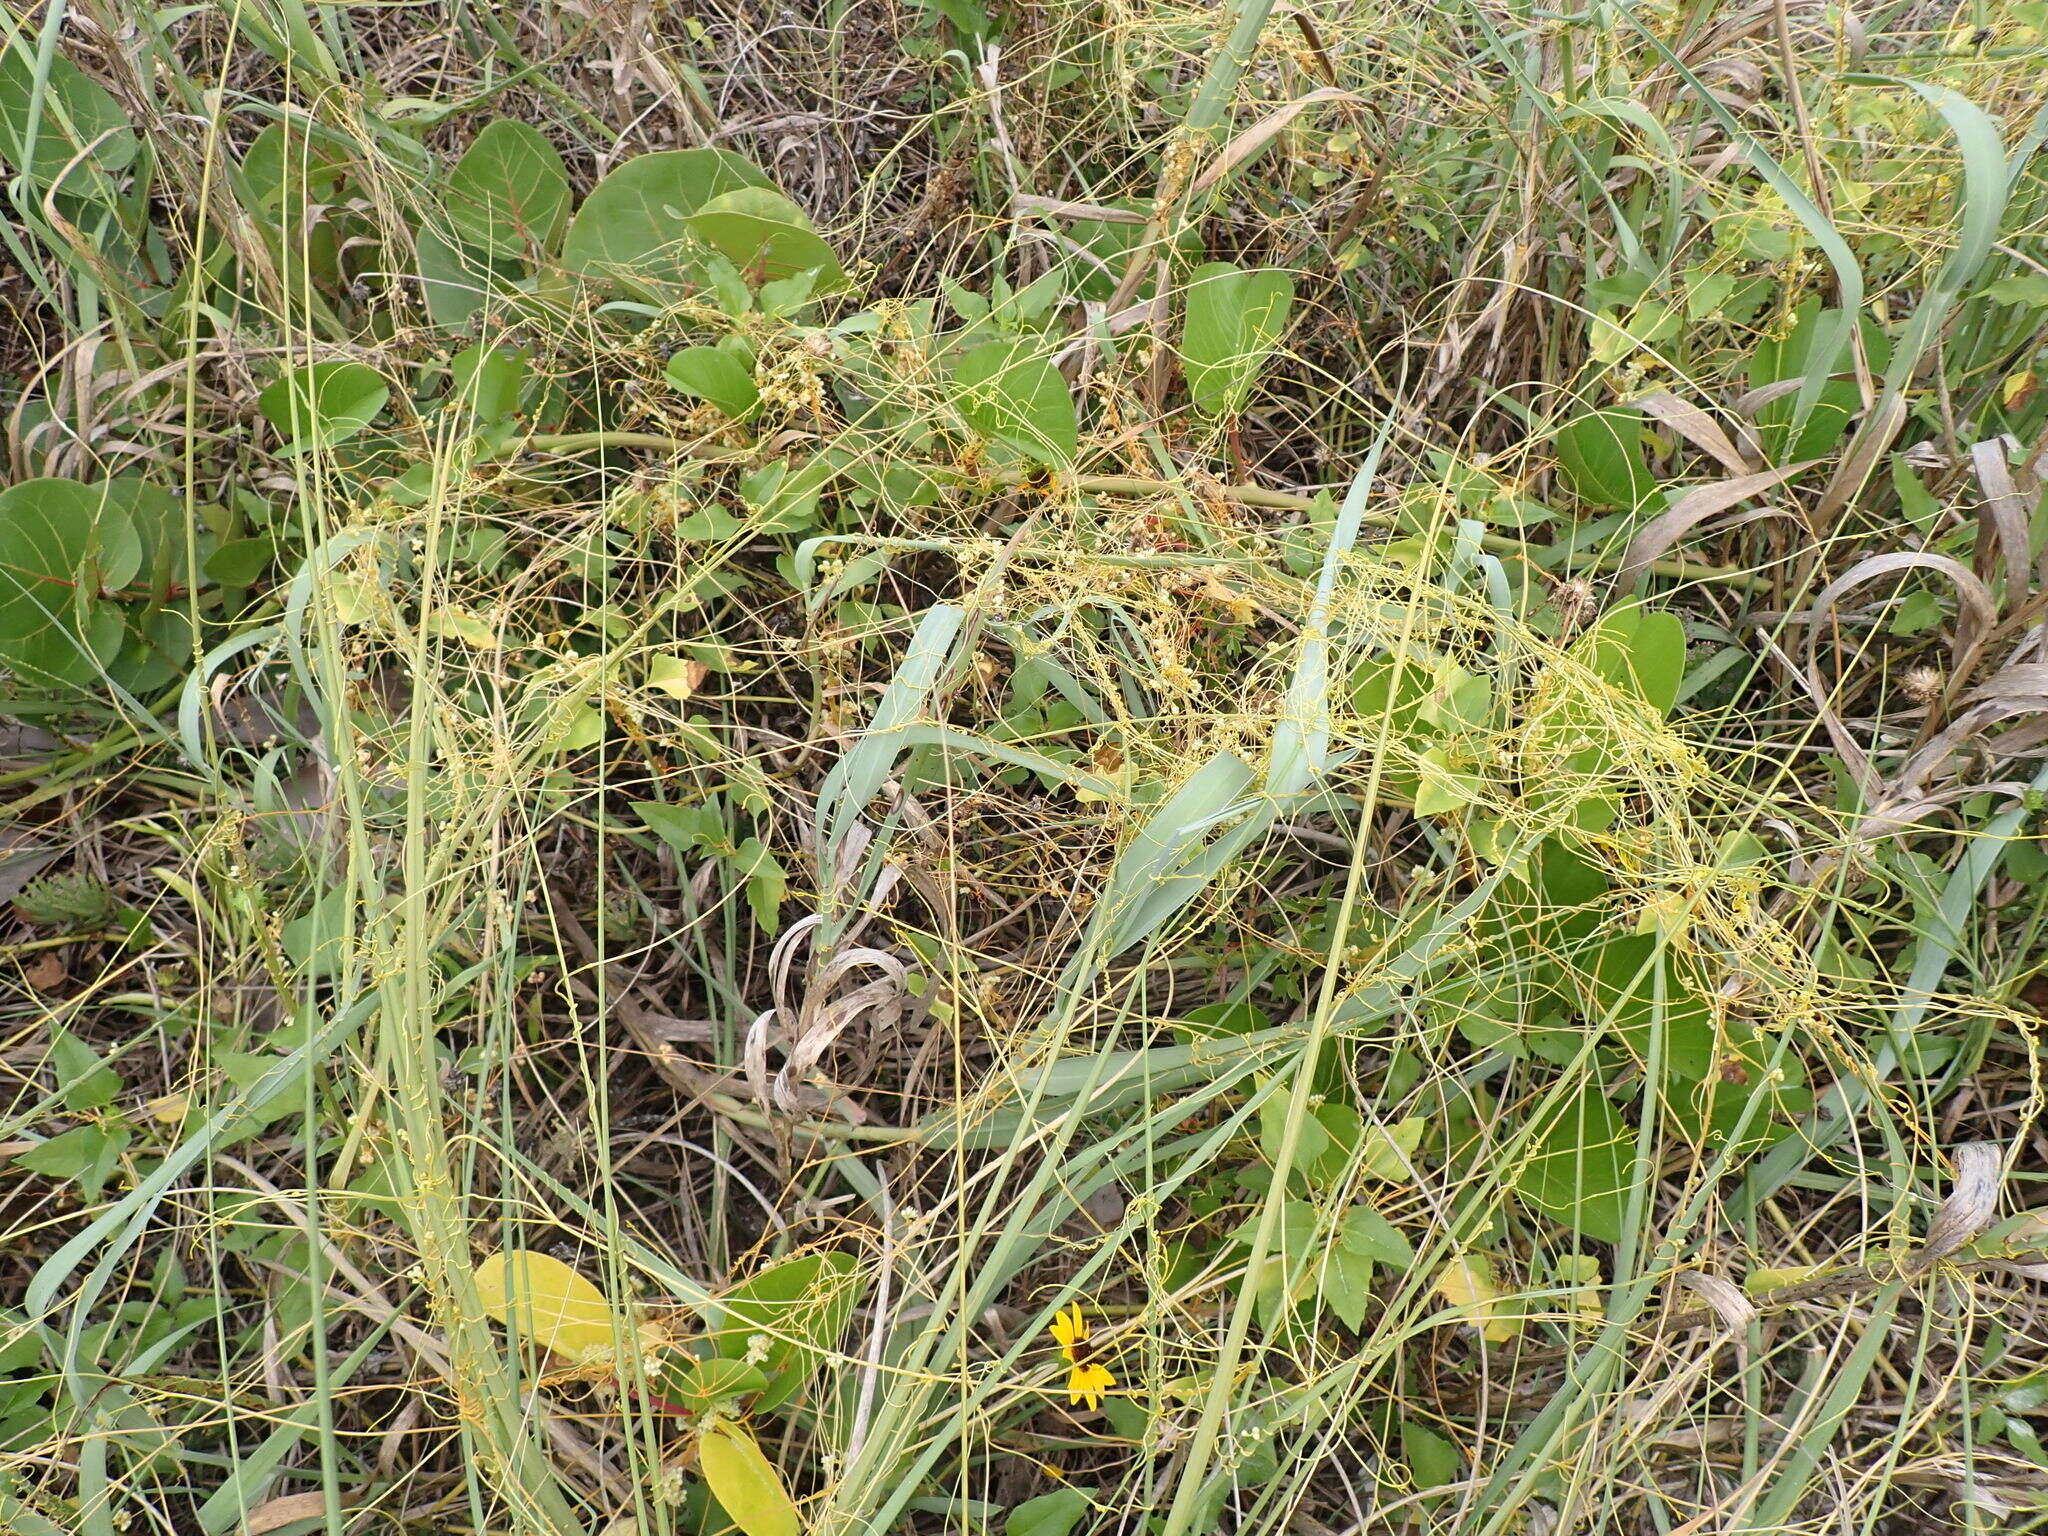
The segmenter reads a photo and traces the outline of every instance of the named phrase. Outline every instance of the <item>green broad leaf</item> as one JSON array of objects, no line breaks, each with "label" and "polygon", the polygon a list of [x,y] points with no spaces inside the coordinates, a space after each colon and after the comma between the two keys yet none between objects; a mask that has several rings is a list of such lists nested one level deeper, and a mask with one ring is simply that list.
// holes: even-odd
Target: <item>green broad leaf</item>
[{"label": "green broad leaf", "polygon": [[1202,1005],[1188,1010],[1181,1020],[1170,1026],[1183,1043],[1229,1035],[1246,1035],[1272,1026],[1272,1020],[1260,1007],[1248,1002]]},{"label": "green broad leaf", "polygon": [[1424,1489],[1438,1487],[1459,1481],[1466,1475],[1466,1460],[1448,1438],[1416,1422],[1404,1419],[1400,1426],[1402,1456],[1416,1485]]},{"label": "green broad leaf", "polygon": [[271,537],[266,535],[228,541],[217,548],[207,559],[204,569],[208,578],[223,587],[244,588],[252,585],[269,568],[276,556],[276,543]]},{"label": "green broad leaf", "polygon": [[[1076,296],[1101,302],[1111,297],[1134,251],[1145,239],[1153,205],[1147,199],[1115,198],[1100,206],[1121,211],[1126,217],[1113,219],[1077,218],[1067,222],[1068,235],[1095,259],[1076,262]],[[1173,242],[1171,254],[1176,268],[1199,261],[1205,244],[1200,220],[1185,221]],[[1156,294],[1156,284],[1149,278],[1137,288],[1135,297],[1148,300]]]},{"label": "green broad leaf", "polygon": [[458,238],[495,260],[531,260],[550,251],[567,218],[571,201],[570,183],[559,153],[543,135],[526,123],[501,118],[482,129],[450,173],[445,188],[445,211]]},{"label": "green broad leaf", "polygon": [[100,498],[102,527],[118,519],[128,531],[115,536],[121,550],[132,552],[132,565],[118,571],[110,559],[101,576],[103,590],[142,584],[151,600],[161,603],[197,584],[190,562],[195,553],[203,563],[216,542],[210,527],[193,528],[188,540],[188,513],[183,500],[157,484],[137,477],[115,477],[92,484],[89,489]]},{"label": "green broad leaf", "polygon": [[133,163],[141,143],[116,99],[60,51],[53,52],[41,74],[29,29],[16,29],[12,43],[0,50],[0,160],[42,189],[104,203],[112,201],[118,191],[110,178]]},{"label": "green broad leaf", "polygon": [[[727,315],[736,318],[754,311],[754,296],[738,268],[723,256],[714,251],[700,252],[701,276],[720,310]],[[764,289],[779,285],[767,284]]]},{"label": "green broad leaf", "polygon": [[49,1042],[49,1064],[57,1076],[57,1097],[63,1106],[76,1114],[105,1109],[121,1091],[121,1074],[104,1062],[92,1047],[65,1028],[53,1028]]},{"label": "green broad leaf", "polygon": [[734,420],[744,420],[759,406],[760,396],[751,371],[735,354],[715,347],[698,346],[682,349],[670,359],[664,374],[668,382],[683,395],[708,401]]},{"label": "green broad leaf", "polygon": [[[1289,1280],[1304,1277],[1313,1285],[1322,1255],[1319,1239],[1320,1218],[1316,1206],[1307,1200],[1286,1200],[1280,1206],[1275,1240],[1258,1269],[1247,1273],[1242,1284],[1250,1287],[1256,1297],[1262,1326],[1270,1330],[1277,1327],[1298,1301],[1305,1299],[1299,1292],[1289,1295]],[[1255,1212],[1229,1234],[1228,1240],[1233,1246],[1252,1247],[1263,1218]]]},{"label": "green broad leaf", "polygon": [[1659,345],[1677,334],[1685,318],[1682,307],[1668,300],[1654,299],[1643,302],[1625,315],[1596,315],[1591,322],[1591,353],[1598,363],[1613,364],[1639,350]]},{"label": "green broad leaf", "polygon": [[604,710],[596,705],[580,704],[568,712],[559,744],[562,751],[579,751],[595,747],[605,739],[608,719]]},{"label": "green broad leaf", "polygon": [[1908,593],[1893,609],[1888,627],[1891,634],[1907,637],[1923,633],[1938,626],[1945,619],[1945,611],[1939,599],[1930,591],[1920,589]]},{"label": "green broad leaf", "polygon": [[1685,278],[1685,314],[1688,319],[1696,322],[1721,315],[1736,288],[1737,280],[1733,274],[1701,269],[1687,271]]},{"label": "green broad leaf", "polygon": [[287,958],[307,976],[322,977],[334,974],[344,961],[349,899],[346,887],[339,886],[316,896],[305,912],[283,924],[280,934],[281,946]]},{"label": "green broad leaf", "polygon": [[62,478],[24,480],[0,492],[0,665],[32,687],[82,687],[92,683],[119,652],[126,632],[120,608],[98,597],[113,576],[133,577],[142,560],[139,536],[118,495]]},{"label": "green broad leaf", "polygon": [[762,1370],[739,1359],[717,1356],[708,1359],[690,1360],[660,1377],[659,1395],[679,1406],[698,1412],[718,1410],[739,1399],[753,1397],[767,1389],[769,1379]]},{"label": "green broad leaf", "polygon": [[[1330,1132],[1314,1110],[1304,1114],[1295,1136],[1293,1168],[1313,1171],[1325,1158],[1332,1148]],[[1259,1141],[1261,1150],[1268,1162],[1276,1165],[1286,1140],[1289,1116],[1289,1104],[1283,1096],[1273,1096],[1260,1106]]]},{"label": "green broad leaf", "polygon": [[1996,303],[2018,305],[2031,310],[2048,310],[2048,272],[2026,271],[2005,276],[1987,284],[1983,291],[1985,297]]},{"label": "green broad leaf", "polygon": [[120,1157],[130,1143],[133,1134],[125,1124],[94,1124],[77,1127],[49,1138],[14,1156],[13,1164],[49,1178],[65,1180],[76,1185],[82,1197],[89,1201],[96,1199]]},{"label": "green broad leaf", "polygon": [[1397,1269],[1407,1269],[1414,1263],[1415,1254],[1411,1244],[1395,1226],[1370,1205],[1353,1205],[1340,1220],[1336,1235],[1337,1246]]},{"label": "green broad leaf", "polygon": [[971,429],[1031,461],[1059,465],[1071,464],[1078,450],[1078,420],[1068,383],[1029,342],[990,342],[965,354],[954,373],[955,401]]},{"label": "green broad leaf", "polygon": [[528,370],[527,359],[521,352],[480,344],[465,349],[452,359],[449,402],[470,413],[478,423],[493,423],[511,417],[518,409]]},{"label": "green broad leaf", "polygon": [[1420,1117],[1409,1116],[1387,1125],[1363,1128],[1357,1147],[1357,1160],[1360,1170],[1370,1177],[1387,1182],[1413,1183],[1415,1155],[1427,1131],[1427,1122]]},{"label": "green broad leaf", "polygon": [[795,315],[812,299],[822,276],[816,269],[807,269],[787,278],[764,283],[758,296],[761,312],[773,318],[787,318]]},{"label": "green broad leaf", "polygon": [[1413,798],[1415,814],[1424,816],[1448,814],[1480,802],[1486,793],[1484,781],[1473,771],[1455,765],[1443,749],[1433,747],[1419,754],[1417,761],[1418,779]]},{"label": "green broad leaf", "polygon": [[1246,271],[1221,260],[1198,267],[1190,277],[1185,297],[1181,357],[1192,403],[1205,416],[1230,418],[1242,413],[1253,384],[1285,333],[1294,297],[1294,282],[1287,273],[1272,269]]},{"label": "green broad leaf", "polygon": [[598,1287],[565,1262],[539,1252],[498,1252],[487,1255],[475,1268],[473,1278],[484,1313],[550,1351],[573,1360],[596,1350],[609,1350],[614,1342],[615,1318],[608,1299]]},{"label": "green broad leaf", "polygon": [[1633,509],[1643,504],[1658,486],[1644,458],[1642,440],[1645,420],[1640,412],[1620,407],[1610,407],[1581,415],[1558,430],[1554,442],[1561,471],[1575,495],[1592,507]]},{"label": "green broad leaf", "polygon": [[418,228],[414,237],[421,296],[432,324],[444,330],[460,330],[482,306],[495,289],[497,275],[486,259],[427,227]]},{"label": "green broad leaf", "polygon": [[77,481],[54,477],[22,481],[0,492],[0,640],[39,628],[72,605],[81,592],[102,586],[102,545],[132,539],[132,529],[109,540],[103,536],[101,520],[107,509],[105,499]]},{"label": "green broad leaf", "polygon": [[1003,1536],[1068,1536],[1093,1508],[1093,1488],[1068,1486],[1024,1501],[1009,1511],[1004,1521]]},{"label": "green broad leaf", "polygon": [[1614,687],[1640,697],[1661,714],[1667,714],[1675,704],[1685,671],[1687,643],[1681,621],[1674,614],[1633,605],[1610,612],[1573,644],[1574,654]]},{"label": "green broad leaf", "polygon": [[[922,0],[927,7],[945,18],[962,38],[978,43],[987,38],[996,25],[980,0]],[[1013,1530],[1006,1531],[1006,1536],[1065,1536],[1063,1530],[1040,1533],[1024,1533]]]},{"label": "green broad leaf", "polygon": [[806,272],[815,272],[814,292],[828,292],[843,285],[847,277],[831,247],[820,237],[802,210],[780,193],[768,187],[742,187],[708,199],[685,220],[691,235],[733,263],[755,286],[789,279]]},{"label": "green broad leaf", "polygon": [[1352,1332],[1360,1331],[1373,1305],[1371,1290],[1375,1269],[1373,1257],[1354,1248],[1336,1245],[1327,1250],[1322,1264],[1320,1299]]},{"label": "green broad leaf", "polygon": [[678,539],[706,542],[727,540],[748,530],[749,525],[715,503],[707,503],[681,520],[673,531]]},{"label": "green broad leaf", "polygon": [[273,123],[258,133],[242,156],[241,169],[248,202],[285,222],[309,204],[330,204],[338,200],[350,160],[346,141],[326,128],[315,128],[309,133],[303,123]]},{"label": "green broad leaf", "polygon": [[1297,1164],[1314,1183],[1326,1187],[1336,1187],[1350,1175],[1353,1160],[1364,1137],[1364,1124],[1358,1110],[1348,1103],[1334,1100],[1318,1106],[1312,1112],[1320,1131],[1324,1149],[1316,1158],[1298,1154]]},{"label": "green broad leaf", "polygon": [[786,873],[767,847],[757,838],[749,837],[739,845],[733,857],[733,869],[745,882],[747,901],[756,926],[766,933],[773,933],[780,928],[780,909],[786,896],[788,882]]},{"label": "green broad leaf", "polygon": [[710,1491],[731,1521],[747,1536],[801,1536],[801,1519],[778,1473],[768,1461],[752,1433],[744,1425],[714,1416],[703,1421],[697,1442],[698,1466]]},{"label": "green broad leaf", "polygon": [[718,148],[653,152],[633,158],[607,174],[576,212],[563,243],[562,262],[568,271],[595,278],[614,271],[644,278],[676,280],[684,276],[689,217],[711,200],[739,188],[771,188],[768,178],[746,158]]},{"label": "green broad leaf", "polygon": [[0,644],[0,661],[20,682],[31,687],[59,691],[92,689],[103,681],[120,656],[129,632],[120,606],[103,600],[85,599],[68,623],[53,624],[35,635]]},{"label": "green broad leaf", "polygon": [[761,533],[791,533],[817,525],[818,501],[825,487],[836,477],[840,468],[831,455],[822,454],[792,465],[790,460],[776,460],[741,478],[738,486],[742,499],[752,514],[752,526]]},{"label": "green broad leaf", "polygon": [[120,484],[102,481],[86,487],[97,503],[94,521],[96,555],[88,582],[88,592],[99,595],[110,595],[134,582],[142,570],[145,556],[143,541],[129,507],[136,498],[132,489],[142,482],[130,481]]},{"label": "green broad leaf", "polygon": [[365,365],[340,360],[309,365],[285,374],[261,393],[257,405],[285,441],[283,451],[290,454],[332,447],[357,434],[373,420],[389,400],[389,386],[380,374]]},{"label": "green broad leaf", "polygon": [[106,1108],[125,1086],[120,1075],[105,1064],[91,1046],[66,1030],[56,1026],[52,1032],[51,1064],[55,1074],[61,1102],[73,1113],[83,1113]]},{"label": "green broad leaf", "polygon": [[1566,1099],[1549,1121],[1528,1161],[1514,1173],[1514,1185],[1527,1203],[1589,1237],[1611,1243],[1621,1241],[1634,1149],[1634,1135],[1614,1105],[1590,1082]]},{"label": "green broad leaf", "polygon": [[865,1284],[850,1253],[830,1251],[802,1255],[773,1265],[720,1298],[707,1321],[707,1337],[720,1357],[756,1360],[769,1382],[755,1404],[756,1411],[774,1411],[798,1396],[829,1353],[837,1347]]},{"label": "green broad leaf", "polygon": [[1653,934],[1633,934],[1608,941],[1596,952],[1587,1007],[1590,1021],[1605,1021],[1646,1065],[1655,1052],[1667,1075],[1697,1083],[1714,1071],[1716,1034],[1712,1004]]},{"label": "green broad leaf", "polygon": [[[1798,380],[1804,386],[1816,373],[1823,376],[1803,425],[1795,432],[1804,387],[1761,404],[1753,415],[1768,463],[1785,463],[1822,456],[1835,444],[1864,404],[1853,374],[1855,366],[1854,343],[1838,309],[1825,309],[1817,298],[1801,303],[1794,326],[1784,335],[1767,334],[1752,352],[1748,372],[1751,388]],[[1864,359],[1874,373],[1882,371],[1890,361],[1890,343],[1882,328],[1866,317],[1861,324]],[[1832,357],[1825,356],[1830,340],[1835,345]]]},{"label": "green broad leaf", "polygon": [[1701,1146],[1730,1149],[1740,1156],[1751,1155],[1795,1134],[1816,1103],[1802,1064],[1792,1051],[1779,1052],[1776,1043],[1745,1028],[1731,1029],[1714,1072],[1695,1084],[1674,1084],[1664,1097],[1673,1130]]},{"label": "green broad leaf", "polygon": [[646,826],[676,851],[689,854],[728,851],[732,846],[729,829],[723,816],[712,805],[680,806],[657,802],[634,802],[631,807]]}]

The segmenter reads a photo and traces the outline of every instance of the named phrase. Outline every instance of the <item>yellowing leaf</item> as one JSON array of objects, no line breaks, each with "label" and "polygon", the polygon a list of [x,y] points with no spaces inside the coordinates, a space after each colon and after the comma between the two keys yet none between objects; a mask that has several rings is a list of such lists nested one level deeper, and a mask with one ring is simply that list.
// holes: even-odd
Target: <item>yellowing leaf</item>
[{"label": "yellowing leaf", "polygon": [[1478,802],[1483,797],[1484,787],[1477,774],[1453,766],[1442,748],[1432,748],[1419,755],[1417,762],[1419,785],[1414,797],[1414,809],[1418,815],[1442,815]]},{"label": "yellowing leaf", "polygon": [[1743,1288],[1748,1295],[1757,1296],[1810,1279],[1823,1272],[1824,1266],[1813,1265],[1781,1268],[1759,1268],[1751,1271],[1744,1277]]},{"label": "yellowing leaf", "polygon": [[594,705],[577,705],[570,716],[560,744],[563,751],[583,750],[597,745],[604,740],[607,722],[605,711]]},{"label": "yellowing leaf", "polygon": [[681,702],[692,697],[707,677],[709,670],[705,663],[694,658],[680,657],[669,654],[655,654],[649,658],[647,678],[649,686],[667,693]]},{"label": "yellowing leaf", "polygon": [[1399,1181],[1411,1178],[1412,1159],[1427,1129],[1427,1122],[1422,1117],[1407,1117],[1386,1128],[1375,1126],[1366,1130],[1360,1144],[1359,1154],[1363,1169],[1370,1177],[1385,1181]]},{"label": "yellowing leaf", "polygon": [[752,1434],[743,1425],[717,1418],[706,1419],[697,1443],[700,1471],[719,1505],[746,1536],[800,1536],[801,1524],[797,1511],[776,1470],[766,1458]]},{"label": "yellowing leaf", "polygon": [[499,642],[497,634],[479,617],[460,605],[444,604],[435,609],[428,618],[426,626],[430,632],[448,638],[456,639],[479,649],[497,649]]},{"label": "yellowing leaf", "polygon": [[613,1311],[603,1292],[569,1265],[540,1253],[499,1253],[488,1256],[476,1268],[474,1277],[486,1314],[556,1353],[575,1358],[596,1346],[610,1347],[613,1339]]},{"label": "yellowing leaf", "polygon": [[1453,1260],[1438,1279],[1438,1292],[1454,1306],[1468,1312],[1471,1323],[1479,1328],[1485,1341],[1499,1343],[1515,1338],[1522,1331],[1523,1319],[1502,1307],[1503,1294],[1492,1259],[1485,1254],[1467,1253]]},{"label": "yellowing leaf", "polygon": [[348,627],[365,623],[388,606],[388,600],[374,576],[348,570],[337,570],[323,582],[323,592],[333,602],[336,621]]}]

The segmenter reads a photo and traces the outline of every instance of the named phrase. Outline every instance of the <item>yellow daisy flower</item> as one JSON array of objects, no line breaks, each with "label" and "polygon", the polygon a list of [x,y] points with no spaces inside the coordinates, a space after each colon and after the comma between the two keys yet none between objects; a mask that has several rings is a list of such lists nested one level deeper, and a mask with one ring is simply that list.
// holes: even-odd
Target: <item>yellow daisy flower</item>
[{"label": "yellow daisy flower", "polygon": [[1115,1386],[1116,1377],[1106,1367],[1090,1358],[1088,1347],[1091,1336],[1091,1328],[1077,1302],[1055,1314],[1049,1329],[1068,1367],[1067,1391],[1070,1404],[1085,1406],[1093,1412],[1100,1409],[1104,1393]]}]

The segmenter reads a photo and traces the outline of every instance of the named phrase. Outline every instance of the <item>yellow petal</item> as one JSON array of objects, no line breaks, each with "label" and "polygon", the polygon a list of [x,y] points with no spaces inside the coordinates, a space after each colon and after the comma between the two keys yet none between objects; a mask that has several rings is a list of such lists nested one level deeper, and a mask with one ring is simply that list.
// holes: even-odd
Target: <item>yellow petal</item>
[{"label": "yellow petal", "polygon": [[1050,1332],[1057,1343],[1064,1349],[1070,1350],[1076,1345],[1089,1337],[1091,1331],[1079,1305],[1075,1303],[1070,1308],[1059,1311],[1050,1324]]},{"label": "yellow petal", "polygon": [[1091,1410],[1099,1410],[1104,1392],[1116,1385],[1114,1375],[1105,1367],[1098,1364],[1089,1364],[1076,1367],[1069,1374],[1067,1390],[1070,1404],[1084,1405]]},{"label": "yellow petal", "polygon": [[499,1253],[487,1257],[475,1268],[475,1282],[486,1313],[500,1323],[516,1325],[519,1332],[556,1353],[575,1358],[596,1346],[609,1346],[613,1338],[613,1313],[605,1295],[566,1263],[538,1253]]}]

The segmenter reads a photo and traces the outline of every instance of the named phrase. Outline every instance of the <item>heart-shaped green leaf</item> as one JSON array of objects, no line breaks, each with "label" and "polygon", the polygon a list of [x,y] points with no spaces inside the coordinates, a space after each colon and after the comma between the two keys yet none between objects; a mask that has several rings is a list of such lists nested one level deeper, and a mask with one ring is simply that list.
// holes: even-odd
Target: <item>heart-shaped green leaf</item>
[{"label": "heart-shaped green leaf", "polygon": [[751,372],[741,360],[730,352],[715,347],[699,346],[682,349],[671,358],[666,369],[666,378],[672,386],[685,395],[706,400],[736,420],[745,419],[758,406],[760,397]]},{"label": "heart-shaped green leaf", "polygon": [[1649,497],[1657,483],[1644,460],[1642,445],[1643,419],[1641,413],[1621,407],[1610,407],[1579,416],[1556,432],[1555,445],[1559,466],[1574,493],[1589,506],[1608,508],[1634,508]]},{"label": "heart-shaped green leaf", "polygon": [[0,50],[0,159],[40,187],[104,202],[116,195],[111,177],[134,161],[140,142],[118,102],[60,51],[52,54],[40,71],[28,31],[18,29],[12,42]]},{"label": "heart-shaped green leaf", "polygon": [[1621,1241],[1635,1137],[1614,1105],[1590,1082],[1566,1099],[1560,1108],[1546,1117],[1547,1127],[1539,1139],[1537,1149],[1515,1174],[1516,1189],[1527,1202],[1583,1234],[1608,1243]]},{"label": "heart-shaped green leaf", "polygon": [[691,149],[643,154],[614,169],[598,184],[576,213],[563,244],[562,261],[567,270],[593,277],[620,271],[644,278],[677,279],[684,273],[683,247],[690,234],[686,220],[710,200],[739,188],[768,188],[769,181],[749,160],[719,149]]},{"label": "heart-shaped green leaf", "polygon": [[1252,384],[1284,334],[1294,297],[1294,282],[1285,272],[1269,269],[1245,271],[1228,262],[1214,262],[1195,269],[1186,292],[1181,355],[1192,403],[1199,412],[1214,417],[1231,417],[1242,412]]},{"label": "heart-shaped green leaf", "polygon": [[289,372],[263,391],[258,400],[259,408],[284,439],[287,454],[334,446],[359,432],[382,410],[389,397],[389,385],[375,370],[358,363],[338,361],[314,364]]},{"label": "heart-shaped green leaf", "polygon": [[813,292],[824,293],[843,285],[846,276],[830,246],[818,235],[803,211],[780,193],[764,187],[743,187],[708,200],[687,219],[690,234],[731,261],[756,286],[815,271]]},{"label": "heart-shaped green leaf", "polygon": [[1078,448],[1078,420],[1067,381],[1027,342],[990,342],[967,353],[954,372],[955,400],[965,420],[976,432],[1032,461],[1063,465],[1071,463]]},{"label": "heart-shaped green leaf", "polygon": [[492,259],[529,258],[550,250],[567,217],[571,200],[569,181],[557,149],[533,127],[505,118],[485,126],[448,176],[445,209],[457,236]]},{"label": "heart-shaped green leaf", "polygon": [[121,611],[98,596],[104,588],[131,580],[141,565],[140,539],[119,497],[68,479],[48,478],[23,481],[0,492],[0,663],[31,687],[82,686],[90,683],[119,651],[123,636]]}]

